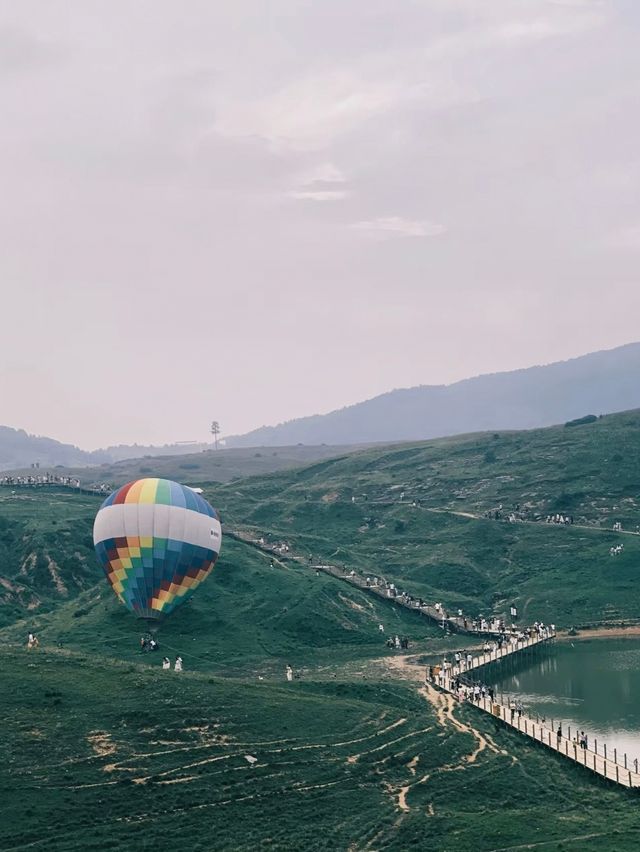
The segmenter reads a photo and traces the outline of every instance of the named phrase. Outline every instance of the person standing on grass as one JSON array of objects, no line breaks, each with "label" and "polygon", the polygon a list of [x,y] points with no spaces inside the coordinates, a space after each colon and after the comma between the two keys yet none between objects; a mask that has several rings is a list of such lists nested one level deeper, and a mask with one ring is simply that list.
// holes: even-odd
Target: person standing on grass
[{"label": "person standing on grass", "polygon": [[183,668],[183,662],[182,657],[178,655],[176,658],[174,666],[174,671],[178,672],[182,672]]},{"label": "person standing on grass", "polygon": [[289,683],[293,680],[293,670],[290,664],[287,664],[286,669],[286,678]]},{"label": "person standing on grass", "polygon": [[163,670],[169,670],[171,667],[170,659],[169,658],[165,656],[163,659],[162,666]]}]

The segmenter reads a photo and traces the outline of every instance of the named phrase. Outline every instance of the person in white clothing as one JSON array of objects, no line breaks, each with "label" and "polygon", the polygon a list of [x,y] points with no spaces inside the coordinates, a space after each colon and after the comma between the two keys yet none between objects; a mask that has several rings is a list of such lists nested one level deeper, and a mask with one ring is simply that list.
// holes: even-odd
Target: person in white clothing
[{"label": "person in white clothing", "polygon": [[176,658],[174,666],[174,670],[180,673],[183,669],[183,662],[182,657],[178,655]]}]

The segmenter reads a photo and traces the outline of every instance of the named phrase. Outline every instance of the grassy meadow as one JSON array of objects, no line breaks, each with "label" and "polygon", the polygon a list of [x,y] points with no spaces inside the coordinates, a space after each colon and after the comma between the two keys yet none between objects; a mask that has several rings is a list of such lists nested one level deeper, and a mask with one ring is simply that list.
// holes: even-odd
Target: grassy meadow
[{"label": "grassy meadow", "polygon": [[[139,637],[149,629],[118,604],[92,554],[91,525],[101,499],[60,490],[0,490],[0,706],[4,735],[0,742],[0,850],[261,850],[434,850],[500,852],[527,848],[569,850],[635,850],[640,829],[635,793],[611,787],[466,707],[455,706],[424,685],[422,670],[385,647],[386,635],[407,635],[413,655],[436,657],[471,640],[444,635],[423,617],[310,568],[309,555],[387,577],[413,593],[476,613],[502,612],[515,601],[528,621],[538,617],[561,625],[637,619],[640,537],[611,532],[611,519],[635,524],[638,415],[627,414],[580,427],[372,449],[206,489],[229,529],[253,530],[289,544],[305,560],[276,559],[227,535],[214,573],[172,617],[153,627],[160,651],[140,654]],[[527,504],[531,522],[514,524],[482,517],[498,504]],[[577,523],[565,528],[533,520],[571,501]],[[161,671],[162,655],[184,657],[184,673]],[[36,630],[42,644],[36,652],[25,649],[27,630]],[[612,559],[608,547],[623,540],[624,552]],[[627,459],[626,466],[607,466],[617,452]],[[283,675],[288,662],[296,672],[292,684]]]},{"label": "grassy meadow", "polygon": [[469,708],[457,708],[448,716],[442,699],[426,700],[413,682],[399,680],[370,665],[368,679],[317,674],[291,683],[216,676],[203,672],[162,672],[157,667],[45,646],[32,654],[23,649],[6,650],[1,659],[3,736],[0,749],[3,798],[0,845],[3,850],[189,849],[194,850],[401,850],[408,849],[472,851],[541,848],[570,850],[635,849],[640,825],[634,794],[599,783],[584,770],[527,743]]}]

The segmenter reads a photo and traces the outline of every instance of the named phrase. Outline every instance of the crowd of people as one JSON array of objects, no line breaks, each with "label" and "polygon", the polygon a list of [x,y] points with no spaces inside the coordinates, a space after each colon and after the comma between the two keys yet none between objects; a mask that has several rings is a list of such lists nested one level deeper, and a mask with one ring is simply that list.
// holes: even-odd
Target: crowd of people
[{"label": "crowd of people", "polygon": [[140,649],[141,653],[154,652],[160,649],[157,640],[152,636],[147,634],[142,636],[140,640]]},{"label": "crowd of people", "polygon": [[[460,701],[467,701],[478,704],[483,703],[487,700],[492,705],[496,697],[494,688],[482,682],[468,683],[461,676],[464,671],[473,667],[473,658],[471,654],[465,651],[455,653],[455,663],[445,660],[441,665],[427,665],[426,676],[427,682],[433,683],[450,692]],[[508,700],[507,708],[510,724],[520,726],[518,721],[525,712],[525,708],[521,700],[512,695]],[[583,750],[588,750],[589,739],[584,730],[576,730],[574,738],[570,740]],[[553,625],[546,627],[541,623],[527,631],[532,635],[547,636],[553,630]],[[560,750],[563,737],[562,722],[556,726],[556,747]],[[540,721],[543,725],[547,722],[543,716]]]},{"label": "crowd of people", "polygon": [[[140,653],[151,653],[159,651],[159,643],[152,634],[144,634],[140,640]],[[181,656],[177,655],[174,662],[174,671],[180,672],[183,671],[183,661]],[[171,662],[169,657],[164,656],[162,662],[162,670],[171,670]]]},{"label": "crowd of people", "polygon": [[545,523],[550,524],[569,525],[573,525],[574,519],[572,515],[567,515],[560,513],[555,514],[547,515],[545,519]]},{"label": "crowd of people", "polygon": [[[50,473],[44,473],[42,474],[12,475],[0,476],[0,486],[15,487],[32,487],[58,485],[79,489],[81,486],[81,482],[79,478],[75,477]],[[109,483],[96,483],[85,487],[85,490],[89,490],[101,494],[109,494],[113,489]]]},{"label": "crowd of people", "polygon": [[77,477],[64,476],[48,473],[35,475],[7,475],[0,477],[0,485],[11,486],[25,486],[50,485],[54,484],[80,488],[80,481]]},{"label": "crowd of people", "polygon": [[[407,650],[409,647],[409,639],[405,636],[401,637],[398,635],[394,635],[396,636],[391,636],[386,639],[386,646],[391,649],[402,650]],[[384,630],[383,626],[381,624],[380,626]]]}]

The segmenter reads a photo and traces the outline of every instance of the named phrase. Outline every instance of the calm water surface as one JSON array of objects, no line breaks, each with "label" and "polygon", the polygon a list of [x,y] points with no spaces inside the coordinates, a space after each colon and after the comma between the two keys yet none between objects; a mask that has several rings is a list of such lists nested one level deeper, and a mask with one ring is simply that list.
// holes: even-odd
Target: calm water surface
[{"label": "calm water surface", "polygon": [[502,674],[498,671],[489,678],[502,693],[516,696],[530,713],[544,715],[547,719],[562,720],[565,733],[570,725],[572,737],[576,727],[588,734],[590,749],[596,737],[598,741],[598,751],[605,742],[612,757],[614,746],[620,755],[626,752],[630,761],[636,758],[640,761],[640,639],[596,639],[556,643],[547,655],[521,660],[505,667]]}]

